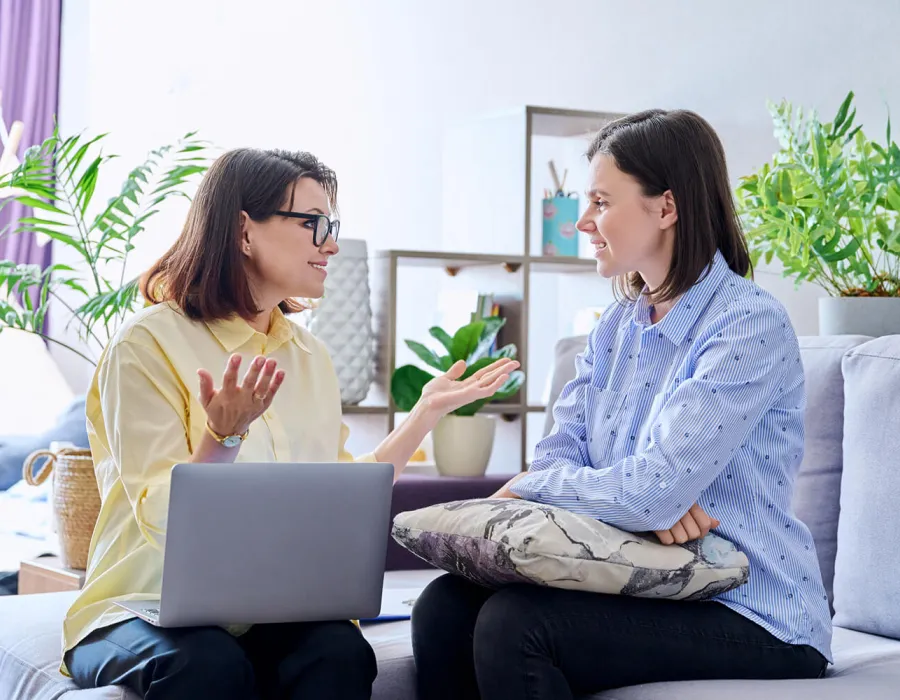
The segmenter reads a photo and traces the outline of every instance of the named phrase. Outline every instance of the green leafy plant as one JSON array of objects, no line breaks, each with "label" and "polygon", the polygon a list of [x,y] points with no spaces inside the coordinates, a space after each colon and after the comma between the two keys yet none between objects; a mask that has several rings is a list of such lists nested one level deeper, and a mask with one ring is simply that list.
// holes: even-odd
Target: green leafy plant
[{"label": "green leafy plant", "polygon": [[754,264],[777,257],[784,267],[785,277],[793,276],[797,284],[804,280],[820,285],[834,296],[900,296],[900,149],[891,139],[891,125],[888,117],[884,146],[866,137],[860,125],[855,124],[856,110],[852,105],[854,94],[850,91],[831,122],[823,123],[813,111],[806,115],[786,101],[769,106],[780,148],[771,161],[741,180],[737,188],[738,212],[744,222]]},{"label": "green leafy plant", "polygon": [[[400,412],[409,412],[420,398],[425,385],[439,373],[445,372],[457,361],[464,360],[467,366],[461,381],[500,358],[515,358],[517,350],[513,343],[492,351],[496,336],[507,320],[497,317],[489,317],[474,321],[462,327],[452,336],[440,327],[432,327],[429,331],[430,335],[439,342],[447,354],[438,354],[422,344],[411,340],[405,340],[407,346],[435,373],[430,373],[414,365],[404,365],[395,370],[391,379],[391,394],[394,402]],[[523,371],[517,370],[511,373],[509,378],[497,393],[490,397],[473,402],[454,411],[455,416],[474,416],[487,402],[507,400],[518,391],[525,379]]]},{"label": "green leafy plant", "polygon": [[[100,207],[92,206],[94,192],[104,165],[116,156],[102,154],[101,143],[106,134],[85,140],[80,134],[63,138],[57,130],[40,145],[27,150],[19,167],[0,179],[0,187],[12,187],[13,196],[0,201],[0,208],[15,200],[34,210],[33,215],[14,222],[0,236],[32,233],[51,239],[58,250],[60,245],[72,252],[65,259],[76,258],[75,265],[54,264],[46,269],[0,259],[0,331],[12,329],[35,334],[68,349],[96,366],[97,358],[90,355],[92,345],[102,350],[120,323],[139,304],[138,279],[125,279],[126,263],[135,241],[168,198],[189,197],[184,189],[190,180],[208,169],[208,146],[192,132],[175,142],[152,151],[145,161],[129,172],[117,195]],[[69,326],[75,323],[83,348],[74,347],[60,337],[46,335],[44,322],[51,304],[62,305],[71,315]],[[13,303],[15,296],[21,296],[22,304]]]}]

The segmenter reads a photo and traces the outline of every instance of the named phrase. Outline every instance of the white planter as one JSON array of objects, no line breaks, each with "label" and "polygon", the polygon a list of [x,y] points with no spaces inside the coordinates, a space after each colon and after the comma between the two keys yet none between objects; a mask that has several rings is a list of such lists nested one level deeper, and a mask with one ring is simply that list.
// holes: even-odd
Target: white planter
[{"label": "white planter", "polygon": [[819,299],[819,335],[864,335],[876,337],[887,335],[900,334],[900,298],[892,297],[824,297]]},{"label": "white planter", "polygon": [[441,419],[432,434],[436,467],[442,476],[470,477],[484,475],[492,452],[496,425],[492,417],[479,415],[471,416],[448,415]]},{"label": "white planter", "polygon": [[339,380],[342,404],[357,404],[366,397],[375,375],[375,351],[372,327],[367,247],[365,240],[340,239],[340,252],[329,260],[324,296],[310,313],[308,329],[326,345]]}]

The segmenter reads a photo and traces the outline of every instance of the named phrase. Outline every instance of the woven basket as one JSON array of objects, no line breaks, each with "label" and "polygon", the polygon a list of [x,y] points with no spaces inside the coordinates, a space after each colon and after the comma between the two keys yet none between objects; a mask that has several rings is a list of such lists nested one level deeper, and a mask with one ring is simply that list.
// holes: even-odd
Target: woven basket
[{"label": "woven basket", "polygon": [[[55,524],[60,543],[60,553],[63,565],[69,568],[83,570],[87,569],[88,555],[92,535],[99,513],[101,504],[90,450],[73,448],[63,448],[55,452],[48,450],[38,450],[29,455],[23,466],[23,477],[28,484],[35,486],[44,482],[52,471],[53,475],[52,504]],[[34,464],[43,457],[47,459],[37,472],[33,474]]]}]

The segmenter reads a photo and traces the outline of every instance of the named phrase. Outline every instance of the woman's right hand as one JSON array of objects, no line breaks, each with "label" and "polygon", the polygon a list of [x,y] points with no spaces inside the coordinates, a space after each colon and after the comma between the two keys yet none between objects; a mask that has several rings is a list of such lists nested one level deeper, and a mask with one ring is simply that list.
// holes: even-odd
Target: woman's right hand
[{"label": "woman's right hand", "polygon": [[206,413],[209,427],[215,432],[223,436],[244,434],[249,428],[250,424],[267,410],[283,381],[285,374],[283,370],[276,370],[277,363],[274,359],[258,356],[253,360],[242,381],[238,384],[238,373],[241,363],[241,356],[235,353],[227,361],[220,389],[215,388],[212,375],[205,369],[198,369],[200,384],[200,401]]},{"label": "woman's right hand", "polygon": [[698,504],[694,504],[685,516],[669,530],[661,530],[655,532],[661,543],[665,545],[678,544],[683,544],[691,540],[701,539],[707,535],[710,530],[719,526],[720,522],[716,519],[709,516]]}]

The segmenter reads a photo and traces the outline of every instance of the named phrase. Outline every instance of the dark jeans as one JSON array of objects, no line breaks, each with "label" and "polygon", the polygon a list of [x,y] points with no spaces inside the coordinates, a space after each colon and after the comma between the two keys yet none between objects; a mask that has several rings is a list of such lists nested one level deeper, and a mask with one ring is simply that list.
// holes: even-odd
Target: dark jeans
[{"label": "dark jeans", "polygon": [[112,626],[96,630],[65,655],[66,664],[76,683],[83,688],[124,685],[147,700],[197,700],[204,697],[222,700],[245,700],[263,697],[314,700],[339,700],[369,699],[377,670],[374,652],[357,628],[350,621],[256,625],[238,638],[218,627],[157,628],[139,619],[132,619]]},{"label": "dark jeans", "polygon": [[563,700],[616,687],[662,681],[715,679],[774,679],[819,677],[825,671],[826,659],[811,646],[782,643],[763,628],[716,602],[688,602],[595,594],[534,586],[510,586],[494,592],[452,575],[444,575],[430,584],[416,602],[412,617],[412,638],[421,700],[452,699],[484,699]]}]

